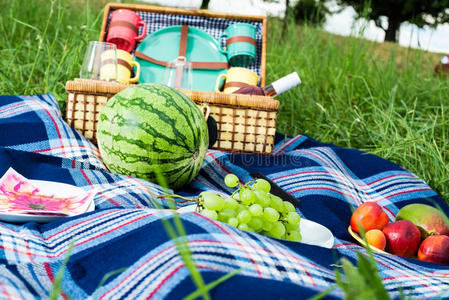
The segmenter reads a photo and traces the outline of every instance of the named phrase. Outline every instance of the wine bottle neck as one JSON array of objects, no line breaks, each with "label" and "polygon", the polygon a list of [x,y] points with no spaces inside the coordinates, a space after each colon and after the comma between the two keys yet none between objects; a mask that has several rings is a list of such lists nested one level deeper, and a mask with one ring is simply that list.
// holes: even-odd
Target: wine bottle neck
[{"label": "wine bottle neck", "polygon": [[271,96],[275,96],[287,91],[301,83],[299,76],[296,72],[294,72],[290,74],[279,79],[264,87],[264,91],[266,95]]}]

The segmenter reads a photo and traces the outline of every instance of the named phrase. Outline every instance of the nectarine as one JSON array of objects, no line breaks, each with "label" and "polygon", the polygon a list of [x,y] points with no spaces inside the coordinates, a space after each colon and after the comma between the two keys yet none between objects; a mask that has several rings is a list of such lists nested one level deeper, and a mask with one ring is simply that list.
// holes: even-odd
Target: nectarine
[{"label": "nectarine", "polygon": [[386,238],[384,234],[381,230],[377,229],[374,229],[367,231],[365,236],[368,243],[372,246],[380,250],[384,250],[386,245]]},{"label": "nectarine", "polygon": [[358,224],[363,228],[365,232],[373,229],[377,229],[382,230],[384,226],[388,224],[389,220],[388,216],[383,210],[380,205],[374,202],[365,202],[356,209],[352,215],[350,220],[351,228],[354,232],[360,233],[360,230]]}]

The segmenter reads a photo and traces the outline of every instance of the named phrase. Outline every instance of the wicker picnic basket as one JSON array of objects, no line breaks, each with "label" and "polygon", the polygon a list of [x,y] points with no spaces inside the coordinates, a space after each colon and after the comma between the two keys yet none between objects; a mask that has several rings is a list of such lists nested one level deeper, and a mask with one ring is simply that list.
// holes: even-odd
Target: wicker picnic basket
[{"label": "wicker picnic basket", "polygon": [[[217,141],[212,148],[223,151],[239,153],[269,154],[273,151],[277,112],[279,108],[279,102],[270,97],[185,90],[181,90],[203,109],[205,108],[216,121],[218,133]],[[100,42],[105,40],[111,12],[117,9],[124,8],[132,10],[139,14],[145,22],[159,24],[154,26],[153,31],[163,27],[166,21],[166,26],[180,24],[191,21],[195,24],[204,20],[205,27],[213,23],[224,27],[234,21],[249,22],[258,26],[259,36],[257,43],[258,54],[252,70],[259,75],[261,87],[265,84],[266,17],[231,15],[201,10],[195,11],[144,5],[137,5],[110,3],[106,7],[100,37]],[[96,131],[98,119],[102,109],[109,99],[115,94],[130,86],[126,84],[80,79],[66,82],[67,100],[66,119],[68,123],[96,144]]]}]

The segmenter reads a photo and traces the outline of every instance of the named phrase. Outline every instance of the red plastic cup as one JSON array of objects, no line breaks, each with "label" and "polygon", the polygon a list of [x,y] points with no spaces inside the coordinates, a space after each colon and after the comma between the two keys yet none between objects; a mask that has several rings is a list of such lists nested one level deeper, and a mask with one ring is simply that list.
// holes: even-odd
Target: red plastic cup
[{"label": "red plastic cup", "polygon": [[[115,44],[117,48],[125,51],[130,52],[134,49],[136,41],[140,41],[146,36],[147,26],[136,13],[130,10],[124,9],[118,9],[111,14],[111,18],[108,32],[106,41]],[[143,26],[143,30],[141,35],[138,35],[140,26]]]}]

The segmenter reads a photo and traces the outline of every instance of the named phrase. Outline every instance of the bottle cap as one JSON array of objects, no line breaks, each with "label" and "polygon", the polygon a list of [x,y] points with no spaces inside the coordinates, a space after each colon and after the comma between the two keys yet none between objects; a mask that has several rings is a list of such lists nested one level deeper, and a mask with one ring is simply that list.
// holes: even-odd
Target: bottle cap
[{"label": "bottle cap", "polygon": [[444,55],[441,59],[441,63],[444,64],[449,64],[449,57],[448,55]]},{"label": "bottle cap", "polygon": [[297,72],[294,72],[281,78],[275,81],[271,84],[278,95],[300,84],[301,84],[301,80]]}]

